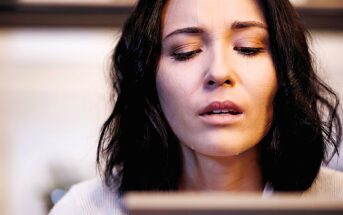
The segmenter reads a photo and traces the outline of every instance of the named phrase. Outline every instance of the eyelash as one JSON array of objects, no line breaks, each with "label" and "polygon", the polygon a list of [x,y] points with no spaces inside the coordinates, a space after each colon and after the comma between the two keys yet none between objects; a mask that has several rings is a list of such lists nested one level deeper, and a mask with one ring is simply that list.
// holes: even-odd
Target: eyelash
[{"label": "eyelash", "polygon": [[[260,53],[264,51],[264,49],[263,48],[245,47],[234,47],[234,50],[238,52],[239,54],[247,57],[251,57],[255,56]],[[203,51],[201,49],[197,49],[192,51],[180,53],[173,53],[171,57],[177,61],[185,61],[189,60],[197,55]]]},{"label": "eyelash", "polygon": [[234,50],[238,52],[240,54],[247,57],[251,57],[255,56],[260,53],[264,51],[264,49],[262,48],[246,47],[234,47]]},{"label": "eyelash", "polygon": [[196,49],[198,50],[188,51],[190,52],[174,53],[172,55],[173,59],[175,59],[177,61],[185,61],[189,60],[194,57],[198,54],[202,52],[202,50],[200,49]]}]

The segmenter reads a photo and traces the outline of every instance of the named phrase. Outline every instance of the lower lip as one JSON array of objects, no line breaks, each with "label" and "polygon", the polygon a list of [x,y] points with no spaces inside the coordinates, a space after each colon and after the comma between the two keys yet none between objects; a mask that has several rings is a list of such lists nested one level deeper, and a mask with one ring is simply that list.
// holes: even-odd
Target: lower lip
[{"label": "lower lip", "polygon": [[243,114],[234,115],[228,114],[213,114],[211,115],[202,115],[200,116],[202,120],[206,123],[213,125],[223,126],[226,125],[231,125],[236,123],[242,120],[243,118]]}]

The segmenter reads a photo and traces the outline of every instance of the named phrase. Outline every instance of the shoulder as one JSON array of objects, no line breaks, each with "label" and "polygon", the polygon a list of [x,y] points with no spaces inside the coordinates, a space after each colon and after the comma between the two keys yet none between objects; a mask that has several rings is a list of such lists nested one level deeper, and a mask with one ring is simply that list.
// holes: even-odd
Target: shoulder
[{"label": "shoulder", "polygon": [[314,182],[310,188],[304,193],[305,195],[318,196],[323,196],[331,198],[343,199],[343,172],[336,171],[328,168],[322,167],[319,172]]},{"label": "shoulder", "polygon": [[120,207],[120,201],[116,193],[112,191],[99,179],[92,179],[94,180],[85,181],[78,184],[72,186],[65,196],[58,202],[50,212],[49,215],[66,215],[70,214],[89,215],[121,215],[122,213]]}]

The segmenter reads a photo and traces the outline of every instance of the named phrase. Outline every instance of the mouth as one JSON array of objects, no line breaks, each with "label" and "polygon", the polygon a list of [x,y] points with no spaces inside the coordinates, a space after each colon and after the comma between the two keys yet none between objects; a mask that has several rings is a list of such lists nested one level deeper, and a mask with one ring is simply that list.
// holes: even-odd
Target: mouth
[{"label": "mouth", "polygon": [[221,114],[219,115],[223,114],[238,115],[243,113],[238,111],[237,111],[233,109],[217,109],[210,111],[204,114],[201,115],[208,115]]},{"label": "mouth", "polygon": [[232,124],[241,120],[244,112],[243,111],[238,105],[231,101],[226,100],[226,101],[221,102],[217,101],[215,101],[206,106],[205,108],[201,110],[199,114],[203,120],[205,120],[206,123],[214,125],[225,125]]},{"label": "mouth", "polygon": [[208,115],[231,115],[238,115],[243,114],[243,112],[241,108],[233,102],[227,100],[223,102],[216,101],[211,103],[203,109],[200,113],[201,116]]}]

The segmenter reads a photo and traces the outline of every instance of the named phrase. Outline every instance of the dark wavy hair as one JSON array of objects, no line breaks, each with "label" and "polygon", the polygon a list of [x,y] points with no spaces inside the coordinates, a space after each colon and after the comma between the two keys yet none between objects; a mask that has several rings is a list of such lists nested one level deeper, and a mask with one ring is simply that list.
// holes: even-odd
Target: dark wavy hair
[{"label": "dark wavy hair", "polygon": [[[161,110],[157,95],[155,78],[161,52],[162,24],[162,16],[167,0],[140,0],[124,26],[122,34],[113,54],[113,69],[111,75],[116,101],[111,114],[103,126],[99,142],[96,161],[108,187],[116,188],[119,194],[128,191],[158,191],[177,190],[180,179],[182,163],[178,140],[171,130]],[[260,161],[264,179],[273,185],[274,189],[278,191],[303,191],[309,188],[313,182],[323,161],[331,157],[329,152],[337,153],[341,138],[341,124],[338,112],[339,102],[337,95],[316,75],[313,62],[307,42],[306,33],[301,23],[298,15],[288,0],[260,0],[259,4],[268,25],[269,41],[274,65],[277,72],[278,88],[274,102],[274,115],[273,124],[268,133],[260,143]]]}]

